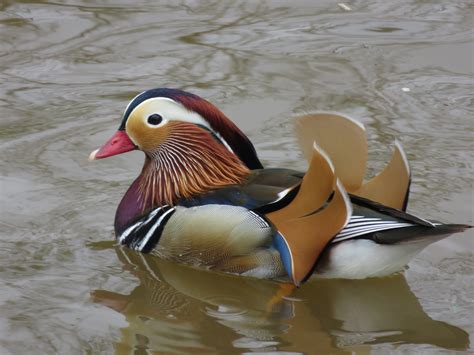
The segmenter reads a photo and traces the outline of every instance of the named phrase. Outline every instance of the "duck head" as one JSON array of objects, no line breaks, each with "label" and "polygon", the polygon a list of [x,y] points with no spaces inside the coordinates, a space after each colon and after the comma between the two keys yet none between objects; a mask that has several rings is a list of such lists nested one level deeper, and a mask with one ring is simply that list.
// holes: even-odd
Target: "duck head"
[{"label": "duck head", "polygon": [[118,131],[101,147],[90,154],[90,160],[102,159],[137,149],[145,152],[145,162],[141,173],[131,186],[123,198],[118,208],[115,222],[116,232],[119,232],[131,222],[154,207],[174,204],[179,200],[220,186],[239,183],[248,175],[250,169],[263,168],[251,142],[234,123],[212,104],[196,95],[179,90],[162,88],[149,90],[138,95],[128,104]]}]

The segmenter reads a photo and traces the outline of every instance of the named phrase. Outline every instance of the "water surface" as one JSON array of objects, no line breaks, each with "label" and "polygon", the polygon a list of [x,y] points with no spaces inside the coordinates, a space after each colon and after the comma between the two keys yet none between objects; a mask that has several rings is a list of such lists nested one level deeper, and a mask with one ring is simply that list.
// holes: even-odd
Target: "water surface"
[{"label": "water surface", "polygon": [[474,332],[473,232],[468,232],[432,245],[413,260],[404,274],[377,280],[312,280],[289,296],[275,283],[204,272],[150,258],[114,246],[112,224],[116,205],[141,166],[142,156],[136,152],[90,164],[86,156],[107,139],[118,126],[123,109],[131,98],[147,88],[168,86],[192,91],[214,102],[251,137],[265,166],[304,169],[305,163],[293,139],[292,114],[317,110],[334,110],[356,117],[366,125],[370,141],[371,174],[382,167],[389,155],[392,141],[399,138],[407,151],[413,171],[413,189],[409,211],[443,221],[473,223],[473,81],[472,6],[470,1],[348,1],[346,10],[334,1],[209,1],[3,0],[0,5],[0,137],[1,141],[0,354],[51,353],[143,353],[149,350],[164,353],[243,353],[247,352],[326,353],[393,353],[473,351],[469,338]]}]

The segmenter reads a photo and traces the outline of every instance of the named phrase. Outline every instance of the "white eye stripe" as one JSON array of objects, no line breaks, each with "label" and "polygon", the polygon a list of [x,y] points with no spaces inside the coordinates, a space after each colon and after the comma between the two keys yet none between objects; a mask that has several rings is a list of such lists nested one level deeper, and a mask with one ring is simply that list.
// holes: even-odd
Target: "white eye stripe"
[{"label": "white eye stripe", "polygon": [[141,111],[142,119],[146,119],[153,114],[160,114],[164,120],[168,121],[173,120],[177,120],[202,125],[210,129],[211,129],[209,124],[202,116],[195,112],[189,110],[179,103],[169,98],[160,97],[156,98],[151,98],[144,101],[135,107],[130,113],[129,117],[133,115],[137,111]]},{"label": "white eye stripe", "polygon": [[[141,118],[148,127],[153,128],[158,128],[163,126],[172,120],[187,122],[203,126],[210,130],[230,152],[234,153],[231,147],[219,133],[213,130],[208,121],[196,112],[189,110],[180,103],[169,98],[161,97],[157,97],[155,98],[151,98],[144,101],[135,107],[130,113],[126,123],[126,128],[130,121],[130,117],[136,113],[141,114]],[[162,122],[158,125],[153,125],[148,123],[148,117],[154,114],[158,114],[162,116]]]}]

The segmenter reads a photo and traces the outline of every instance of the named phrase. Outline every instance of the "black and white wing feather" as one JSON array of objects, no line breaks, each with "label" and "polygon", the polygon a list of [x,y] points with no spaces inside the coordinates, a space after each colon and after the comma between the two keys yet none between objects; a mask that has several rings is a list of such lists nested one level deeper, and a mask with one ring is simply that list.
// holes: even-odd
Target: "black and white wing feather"
[{"label": "black and white wing feather", "polygon": [[411,223],[403,221],[389,220],[385,220],[381,218],[361,216],[357,215],[353,215],[350,220],[346,227],[339,233],[336,236],[331,242],[334,243],[367,235],[382,231],[393,229],[398,229],[416,226],[416,224]]}]

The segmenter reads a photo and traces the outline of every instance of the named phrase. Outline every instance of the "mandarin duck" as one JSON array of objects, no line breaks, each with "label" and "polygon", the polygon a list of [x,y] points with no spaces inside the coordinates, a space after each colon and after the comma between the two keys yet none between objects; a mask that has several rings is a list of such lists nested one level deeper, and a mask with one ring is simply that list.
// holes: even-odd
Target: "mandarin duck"
[{"label": "mandarin duck", "polygon": [[313,274],[320,277],[356,279],[389,275],[403,269],[410,259],[430,243],[470,227],[462,224],[443,224],[420,218],[406,212],[411,178],[408,164],[401,145],[397,142],[391,160],[380,174],[364,183],[367,154],[367,143],[363,125],[351,119],[335,113],[309,114],[298,118],[296,131],[301,148],[309,163],[306,173],[288,169],[263,167],[250,140],[228,117],[212,104],[199,96],[176,89],[159,88],[146,91],[133,98],[126,108],[118,131],[101,147],[90,154],[90,160],[100,159],[138,149],[145,153],[145,161],[141,172],[120,201],[115,218],[115,232],[118,243],[138,251],[181,263],[213,270],[260,278],[290,281],[298,286]]}]

